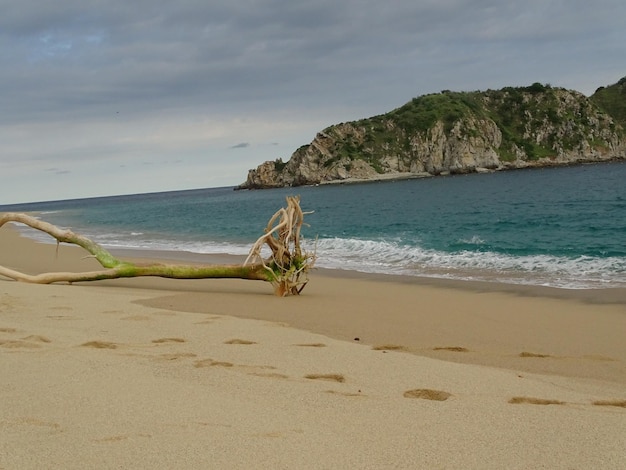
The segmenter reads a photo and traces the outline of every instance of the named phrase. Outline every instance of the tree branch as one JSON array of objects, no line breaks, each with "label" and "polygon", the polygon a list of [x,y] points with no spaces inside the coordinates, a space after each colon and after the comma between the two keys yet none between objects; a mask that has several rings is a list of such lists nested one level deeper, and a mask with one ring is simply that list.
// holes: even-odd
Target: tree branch
[{"label": "tree branch", "polygon": [[[268,223],[264,234],[255,242],[245,262],[241,265],[199,265],[155,264],[139,265],[116,258],[99,244],[70,230],[65,230],[23,213],[8,213],[0,214],[0,227],[9,222],[18,222],[48,234],[57,240],[57,244],[66,243],[80,246],[99,262],[103,270],[78,273],[56,272],[29,275],[0,265],[0,275],[17,281],[44,284],[59,282],[76,282],[147,276],[180,279],[229,278],[267,281],[273,284],[276,296],[299,295],[308,281],[307,272],[314,264],[316,257],[314,253],[303,254],[300,244],[300,230],[303,223],[303,214],[299,204],[299,197],[287,197],[287,207],[277,211]],[[272,255],[267,259],[262,259],[261,250],[265,244],[270,248]]]}]

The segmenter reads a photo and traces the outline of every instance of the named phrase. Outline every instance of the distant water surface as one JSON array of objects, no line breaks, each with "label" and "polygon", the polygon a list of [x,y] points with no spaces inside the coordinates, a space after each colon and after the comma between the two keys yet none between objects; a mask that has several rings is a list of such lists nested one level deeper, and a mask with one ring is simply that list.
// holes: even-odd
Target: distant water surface
[{"label": "distant water surface", "polygon": [[264,228],[271,215],[282,206],[287,195],[299,194],[304,211],[315,211],[304,219],[310,226],[304,229],[308,248],[317,248],[319,267],[377,273],[478,280],[569,288],[626,287],[626,162],[555,168],[511,171],[410,180],[252,191],[234,191],[231,187],[50,202],[0,207],[0,211],[36,211],[42,219],[87,235],[106,246],[141,249],[180,250],[201,253],[245,254]]}]

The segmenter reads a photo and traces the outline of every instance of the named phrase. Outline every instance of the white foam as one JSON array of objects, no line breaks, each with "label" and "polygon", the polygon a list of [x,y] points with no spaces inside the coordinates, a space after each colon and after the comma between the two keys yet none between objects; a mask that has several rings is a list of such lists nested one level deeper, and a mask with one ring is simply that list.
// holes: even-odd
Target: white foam
[{"label": "white foam", "polygon": [[514,256],[488,252],[463,251],[456,253],[448,253],[401,245],[395,242],[334,238],[319,240],[317,246],[318,266],[337,269],[343,269],[385,274],[397,274],[458,279],[484,280],[519,284],[542,285],[566,288],[626,287],[626,259],[617,257],[609,258],[579,257],[574,259],[562,257],[541,255],[523,256]]},{"label": "white foam", "polygon": [[464,244],[475,245],[482,245],[486,242],[483,239],[476,235],[473,235],[471,238],[467,239],[460,239],[459,242]]}]

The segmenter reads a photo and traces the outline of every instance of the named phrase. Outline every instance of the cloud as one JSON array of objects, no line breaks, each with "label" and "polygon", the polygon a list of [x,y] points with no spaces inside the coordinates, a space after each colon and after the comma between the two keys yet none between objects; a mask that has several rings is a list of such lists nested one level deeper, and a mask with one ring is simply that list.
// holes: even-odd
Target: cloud
[{"label": "cloud", "polygon": [[[85,187],[100,194],[125,188],[99,184],[94,168],[104,169],[107,161],[125,165],[123,175],[132,175],[146,158],[172,162],[179,158],[206,166],[207,155],[214,155],[213,166],[220,169],[218,185],[236,184],[262,159],[288,158],[293,151],[328,125],[386,112],[420,95],[443,90],[473,90],[544,82],[589,93],[626,75],[626,3],[620,0],[589,1],[435,0],[339,0],[236,0],[229,2],[142,0],[60,0],[50,3],[19,2],[4,9],[0,19],[0,141],[4,142],[0,163],[0,184],[7,185],[32,174],[33,168],[72,163],[72,175],[86,182]],[[240,159],[227,169],[221,167],[220,150],[241,139],[236,149],[249,142],[282,142],[278,145],[260,145],[256,161]],[[161,171],[141,180],[149,190],[175,189],[166,164]],[[185,184],[204,186],[202,175],[217,173],[205,167],[196,167]],[[69,191],[73,186],[42,188],[41,197],[66,197],[51,191]],[[20,190],[17,182],[12,197],[40,197]]]},{"label": "cloud", "polygon": [[52,168],[48,168],[44,170],[47,172],[52,173],[53,173],[57,175],[62,175],[69,174],[72,172],[71,171],[67,169]]},{"label": "cloud", "polygon": [[230,147],[231,149],[246,148],[250,146],[251,145],[247,142],[241,142],[243,143],[239,143]]}]

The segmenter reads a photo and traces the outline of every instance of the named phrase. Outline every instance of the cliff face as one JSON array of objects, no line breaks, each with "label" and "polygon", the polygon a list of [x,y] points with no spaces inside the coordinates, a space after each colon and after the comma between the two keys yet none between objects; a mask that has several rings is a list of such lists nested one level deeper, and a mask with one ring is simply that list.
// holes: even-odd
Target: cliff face
[{"label": "cliff face", "polygon": [[[612,109],[624,109],[615,105],[615,96],[626,103],[626,94],[616,95],[614,90],[626,88],[626,79],[622,79],[618,84],[599,89],[594,97],[588,98],[577,92],[536,84],[529,87],[466,93],[445,92],[415,98],[405,105],[384,115],[332,126],[318,133],[311,143],[296,150],[286,164],[279,160],[266,162],[249,172],[247,180],[238,189],[270,188],[350,180],[368,180],[393,177],[423,176],[602,161],[626,158],[626,124],[620,115],[614,116]],[[604,98],[604,106],[598,97]]]}]

